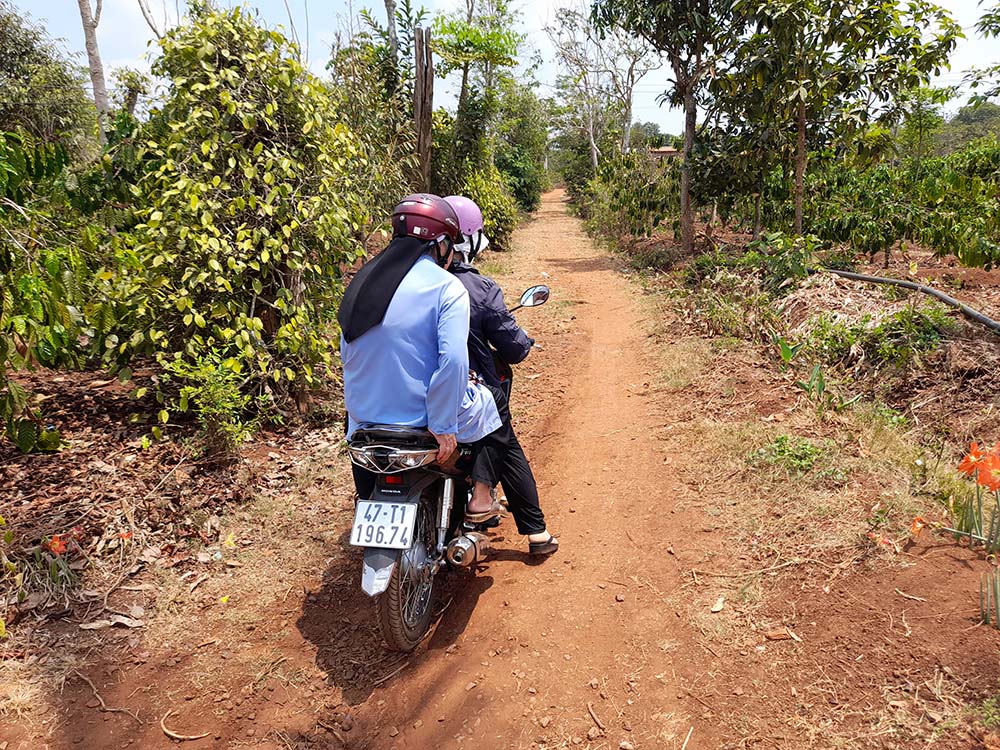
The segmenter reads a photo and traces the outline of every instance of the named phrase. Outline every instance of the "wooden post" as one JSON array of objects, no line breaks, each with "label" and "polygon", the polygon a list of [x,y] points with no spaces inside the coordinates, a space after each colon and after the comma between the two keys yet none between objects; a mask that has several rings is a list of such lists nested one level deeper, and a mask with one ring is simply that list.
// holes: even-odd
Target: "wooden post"
[{"label": "wooden post", "polygon": [[419,188],[425,192],[429,192],[431,187],[431,157],[433,98],[433,63],[431,47],[431,29],[417,28],[414,38],[415,58],[414,113],[414,121],[416,136],[416,148],[419,161]]}]

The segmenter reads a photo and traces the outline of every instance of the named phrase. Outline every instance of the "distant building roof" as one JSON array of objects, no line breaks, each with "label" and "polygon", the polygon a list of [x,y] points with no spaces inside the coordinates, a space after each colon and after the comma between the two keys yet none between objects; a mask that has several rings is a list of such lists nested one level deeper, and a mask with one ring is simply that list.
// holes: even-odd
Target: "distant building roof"
[{"label": "distant building roof", "polygon": [[650,147],[649,152],[650,156],[659,158],[679,156],[681,152],[676,148],[672,146],[663,146],[661,147]]}]

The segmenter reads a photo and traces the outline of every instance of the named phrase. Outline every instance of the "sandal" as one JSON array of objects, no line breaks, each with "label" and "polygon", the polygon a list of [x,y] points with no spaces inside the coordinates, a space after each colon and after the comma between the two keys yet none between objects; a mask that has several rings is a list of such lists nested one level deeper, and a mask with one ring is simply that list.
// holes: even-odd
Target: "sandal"
[{"label": "sandal", "polygon": [[495,518],[499,518],[503,512],[503,508],[498,502],[494,501],[490,509],[484,512],[472,513],[466,511],[464,518],[464,522],[468,524],[483,524]]},{"label": "sandal", "polygon": [[549,534],[548,540],[540,542],[529,542],[529,553],[533,555],[549,555],[555,552],[559,547],[559,542],[553,535]]}]

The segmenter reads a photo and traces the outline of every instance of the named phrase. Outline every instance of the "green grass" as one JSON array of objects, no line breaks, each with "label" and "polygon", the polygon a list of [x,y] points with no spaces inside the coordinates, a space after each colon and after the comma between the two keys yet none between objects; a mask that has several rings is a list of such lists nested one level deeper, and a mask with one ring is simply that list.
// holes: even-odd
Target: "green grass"
[{"label": "green grass", "polygon": [[784,469],[790,474],[801,475],[810,472],[827,453],[826,449],[816,445],[807,439],[788,435],[778,435],[771,443],[753,452],[750,457],[750,463],[756,465],[764,464]]},{"label": "green grass", "polygon": [[976,717],[986,729],[993,729],[1000,728],[1000,696],[994,696],[983,701],[979,708],[974,711]]},{"label": "green grass", "polygon": [[502,256],[498,253],[490,253],[486,256],[481,256],[476,260],[475,267],[484,275],[493,278],[507,274],[509,271],[509,262],[506,256]]}]

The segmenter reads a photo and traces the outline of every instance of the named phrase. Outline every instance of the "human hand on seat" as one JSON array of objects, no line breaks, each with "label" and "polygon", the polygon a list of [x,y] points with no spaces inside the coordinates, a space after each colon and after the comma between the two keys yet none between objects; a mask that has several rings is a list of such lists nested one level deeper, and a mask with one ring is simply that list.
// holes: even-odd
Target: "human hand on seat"
[{"label": "human hand on seat", "polygon": [[455,434],[437,434],[432,432],[439,445],[437,460],[440,464],[448,459],[457,448],[457,439]]}]

